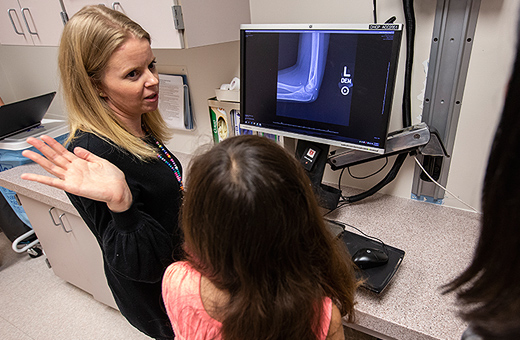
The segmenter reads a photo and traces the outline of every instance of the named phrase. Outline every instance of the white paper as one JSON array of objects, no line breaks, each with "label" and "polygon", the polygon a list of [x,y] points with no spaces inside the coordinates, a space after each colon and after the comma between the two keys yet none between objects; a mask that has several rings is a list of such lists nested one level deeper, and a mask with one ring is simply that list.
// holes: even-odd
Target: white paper
[{"label": "white paper", "polygon": [[160,87],[159,96],[159,109],[164,119],[170,128],[179,129],[185,129],[184,112],[185,108],[184,99],[184,88],[183,77],[175,75],[159,74]]}]

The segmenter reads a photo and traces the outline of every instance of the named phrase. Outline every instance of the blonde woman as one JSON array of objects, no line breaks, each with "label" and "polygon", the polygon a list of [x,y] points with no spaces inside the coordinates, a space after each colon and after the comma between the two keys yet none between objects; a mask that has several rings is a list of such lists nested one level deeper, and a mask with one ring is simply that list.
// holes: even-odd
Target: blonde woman
[{"label": "blonde woman", "polygon": [[161,299],[161,280],[166,267],[173,262],[173,258],[180,247],[181,238],[178,226],[178,213],[182,198],[182,169],[178,159],[163,145],[170,135],[158,111],[159,80],[148,33],[123,14],[103,6],[89,6],[76,13],[65,26],[59,50],[59,66],[64,96],[68,109],[70,132],[67,150],[51,138],[43,136],[41,140],[31,138],[27,141],[40,150],[46,157],[27,151],[22,154],[36,162],[57,178],[27,174],[22,175],[23,179],[33,180],[65,190],[72,203],[97,239],[102,250],[107,281],[120,311],[132,325],[149,336],[158,339],[173,339],[174,335]]}]

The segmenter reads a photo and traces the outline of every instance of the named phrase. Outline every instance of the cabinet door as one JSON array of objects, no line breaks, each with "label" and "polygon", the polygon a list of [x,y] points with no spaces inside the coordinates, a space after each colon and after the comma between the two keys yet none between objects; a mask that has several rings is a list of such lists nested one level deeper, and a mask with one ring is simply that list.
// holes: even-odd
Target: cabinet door
[{"label": "cabinet door", "polygon": [[0,5],[0,43],[7,45],[29,45],[58,46],[62,30],[64,25],[61,16],[61,7],[58,0],[1,0]]},{"label": "cabinet door", "polygon": [[[147,0],[146,2],[138,0],[101,1],[89,0],[64,0],[65,5],[69,18],[84,6],[90,4],[103,4],[124,13],[143,27],[152,36],[152,48],[174,48],[195,47],[238,40],[240,24],[250,23],[250,13],[249,0],[222,0],[218,1],[196,0]],[[184,29],[176,30],[173,9],[173,4],[179,4],[181,7]]]},{"label": "cabinet door", "polygon": [[172,7],[173,5],[173,0],[147,0],[146,2],[135,0],[105,1],[81,0],[64,0],[64,4],[68,14],[69,18],[86,5],[98,4],[102,4],[125,14],[140,25],[152,36],[152,48],[182,48],[182,37],[180,32],[175,29],[174,24]]},{"label": "cabinet door", "polygon": [[178,49],[183,47],[182,39],[183,39],[181,32],[175,29],[173,10],[173,0],[148,0],[145,5],[142,1],[131,0],[120,0],[112,4],[114,9],[124,13],[139,24],[151,35],[152,41],[151,48],[173,48]]},{"label": "cabinet door", "polygon": [[40,0],[19,0],[22,19],[26,30],[32,39],[34,45],[49,46],[58,46],[61,35],[64,25],[61,15],[62,10],[58,0],[48,0],[44,1]]},{"label": "cabinet door", "polygon": [[23,20],[22,14],[17,0],[2,0],[0,3],[0,43],[7,45],[32,45],[32,39],[29,34]]},{"label": "cabinet door", "polygon": [[239,40],[240,28],[240,24],[250,24],[250,10],[249,1],[241,0],[221,0],[217,1],[197,0],[179,0],[182,9],[182,13],[184,24],[184,31],[186,44],[186,48],[190,48],[195,47]]},{"label": "cabinet door", "polygon": [[38,238],[55,274],[66,281],[93,295],[95,299],[117,309],[115,302],[107,284],[103,267],[102,254],[96,239],[80,217],[67,213],[25,196],[18,195]]},{"label": "cabinet door", "polygon": [[95,5],[99,4],[107,6],[107,5],[110,6],[110,2],[105,0],[96,1],[94,0],[63,0],[64,6],[68,15],[69,19],[77,12],[82,8],[87,5]]}]

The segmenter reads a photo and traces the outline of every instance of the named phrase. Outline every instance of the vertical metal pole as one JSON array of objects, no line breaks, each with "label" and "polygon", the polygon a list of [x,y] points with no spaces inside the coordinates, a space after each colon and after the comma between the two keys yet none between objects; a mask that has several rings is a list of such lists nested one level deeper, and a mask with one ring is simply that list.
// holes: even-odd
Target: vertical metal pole
[{"label": "vertical metal pole", "polygon": [[[449,155],[452,154],[458,122],[469,62],[477,20],[481,0],[438,0],[434,25],[428,71],[422,119],[428,126],[436,129]],[[441,204],[444,197],[444,191],[432,182],[421,177],[421,169],[416,165],[412,187],[412,198]],[[419,156],[421,162],[429,161],[436,165],[439,177],[437,182],[446,187],[450,163],[450,157],[443,157],[435,159],[424,159],[429,156]]]}]

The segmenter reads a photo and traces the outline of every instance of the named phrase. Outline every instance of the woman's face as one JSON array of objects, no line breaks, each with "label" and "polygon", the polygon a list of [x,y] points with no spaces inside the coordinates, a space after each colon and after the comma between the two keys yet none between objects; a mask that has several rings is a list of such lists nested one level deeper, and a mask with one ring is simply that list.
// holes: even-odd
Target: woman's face
[{"label": "woman's face", "polygon": [[112,54],[108,62],[107,67],[101,79],[101,95],[115,113],[123,122],[139,120],[142,114],[156,110],[158,106],[158,102],[159,84],[158,73],[155,66],[155,58],[152,52],[149,42],[145,39],[138,39],[132,36]]}]

